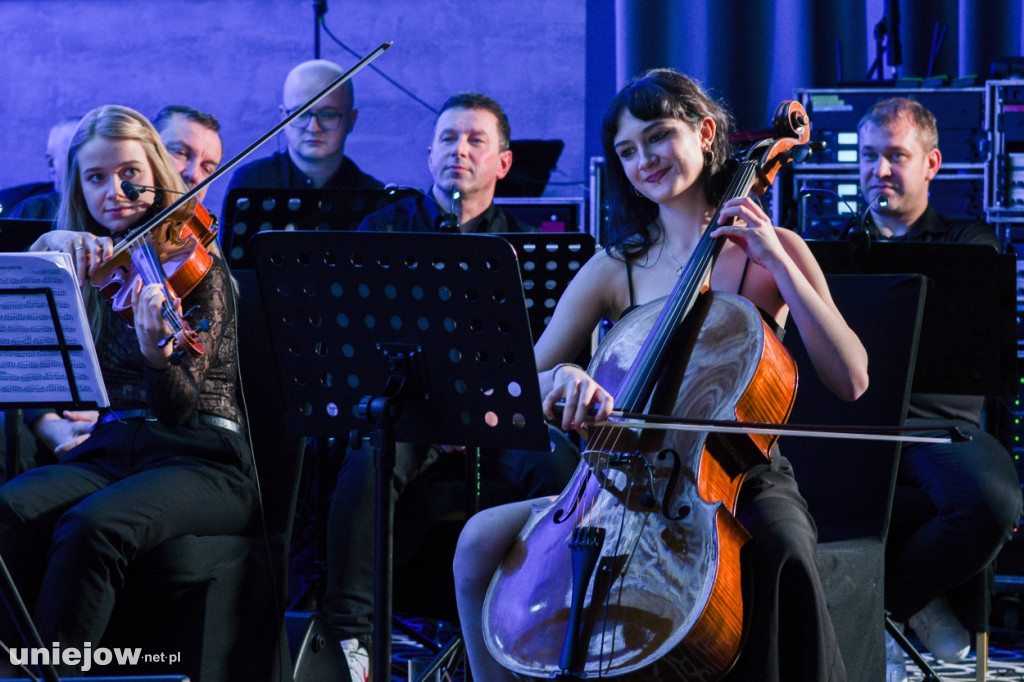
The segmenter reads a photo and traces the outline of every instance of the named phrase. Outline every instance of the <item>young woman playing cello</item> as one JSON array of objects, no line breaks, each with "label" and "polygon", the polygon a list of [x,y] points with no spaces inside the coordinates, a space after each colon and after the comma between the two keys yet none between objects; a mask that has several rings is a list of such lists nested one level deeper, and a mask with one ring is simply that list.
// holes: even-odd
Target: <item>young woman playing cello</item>
[{"label": "young woman playing cello", "polygon": [[[554,404],[563,399],[562,429],[580,428],[586,419],[607,420],[613,408],[613,396],[583,370],[566,362],[577,356],[602,318],[618,320],[631,308],[669,295],[704,230],[726,239],[710,277],[711,290],[743,295],[779,326],[792,314],[823,382],[842,399],[854,400],[868,388],[866,351],[833,304],[824,277],[805,244],[795,233],[775,228],[756,202],[748,198],[731,199],[722,206],[723,223],[735,218],[736,226],[709,225],[718,201],[711,180],[729,154],[728,115],[694,81],[669,69],[651,71],[624,88],[611,103],[603,122],[603,138],[615,216],[612,243],[585,265],[567,288],[535,349],[546,416],[555,419]],[[739,494],[736,517],[752,538],[745,550],[743,570],[752,581],[752,600],[743,647],[729,680],[845,680],[845,675],[815,564],[816,530],[798,491],[789,463],[776,450],[771,463],[758,464],[748,472]],[[482,608],[487,588],[504,555],[540,500],[533,500],[483,511],[470,520],[461,535],[454,564],[459,613],[474,676],[489,682],[517,678],[493,659],[481,636]],[[669,655],[635,674],[637,680],[679,679]]]},{"label": "young woman playing cello", "polygon": [[[140,114],[122,106],[104,106],[87,113],[74,135],[69,151],[69,171],[54,229],[31,246],[32,251],[63,251],[72,255],[86,298],[111,407],[98,415],[46,413],[35,420],[33,429],[61,458],[57,464],[31,470],[0,487],[0,549],[34,617],[43,642],[64,648],[100,644],[128,563],[165,539],[186,535],[241,533],[252,520],[256,499],[249,446],[239,405],[235,323],[230,277],[224,263],[215,255],[211,269],[184,299],[185,306],[198,305],[211,328],[202,334],[203,354],[172,363],[172,344],[162,342],[171,331],[163,314],[166,295],[162,284],[129,281],[133,329],[97,293],[89,281],[130,229],[144,222],[164,193],[143,193],[131,201],[122,190],[122,181],[184,192],[185,188],[154,127]],[[79,672],[75,666],[57,666],[61,674]],[[181,301],[170,301],[180,314]]]}]

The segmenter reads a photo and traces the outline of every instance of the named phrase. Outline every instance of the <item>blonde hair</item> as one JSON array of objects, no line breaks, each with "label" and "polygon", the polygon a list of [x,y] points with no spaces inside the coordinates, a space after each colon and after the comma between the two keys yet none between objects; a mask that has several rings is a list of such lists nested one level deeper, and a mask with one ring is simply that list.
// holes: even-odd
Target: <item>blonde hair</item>
[{"label": "blonde hair", "polygon": [[[80,173],[78,154],[83,145],[98,137],[116,140],[133,140],[141,143],[153,176],[154,186],[184,193],[186,188],[154,126],[140,113],[130,108],[116,105],[105,105],[92,110],[83,117],[72,138],[68,154],[68,172],[60,198],[54,228],[59,230],[82,231],[104,234],[103,229],[90,213],[84,195]],[[97,338],[107,315],[112,313],[110,306],[101,304],[98,290],[87,283],[83,290],[93,336]]]},{"label": "blonde hair", "polygon": [[90,214],[83,194],[78,157],[78,152],[84,144],[98,137],[119,140],[134,140],[142,145],[152,172],[154,186],[184,193],[186,188],[154,126],[140,113],[130,108],[116,105],[105,105],[88,112],[82,119],[72,138],[68,153],[69,170],[60,201],[55,222],[55,229],[78,231],[93,231],[99,227]]}]

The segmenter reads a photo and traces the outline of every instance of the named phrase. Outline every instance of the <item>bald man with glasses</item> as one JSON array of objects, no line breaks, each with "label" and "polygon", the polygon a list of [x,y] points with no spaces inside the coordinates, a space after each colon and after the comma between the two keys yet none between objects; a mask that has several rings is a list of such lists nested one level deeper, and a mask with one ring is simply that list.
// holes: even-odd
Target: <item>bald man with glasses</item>
[{"label": "bald man with glasses", "polygon": [[[348,81],[334,90],[304,114],[285,127],[287,150],[242,166],[235,171],[228,188],[334,188],[367,189],[383,188],[383,183],[360,170],[354,162],[344,155],[345,140],[354,127],[359,111],[355,108],[352,82]],[[311,60],[297,65],[288,75],[285,81],[280,109],[282,117],[288,116],[343,73],[340,66],[327,60]],[[229,215],[226,206],[223,215]]]}]

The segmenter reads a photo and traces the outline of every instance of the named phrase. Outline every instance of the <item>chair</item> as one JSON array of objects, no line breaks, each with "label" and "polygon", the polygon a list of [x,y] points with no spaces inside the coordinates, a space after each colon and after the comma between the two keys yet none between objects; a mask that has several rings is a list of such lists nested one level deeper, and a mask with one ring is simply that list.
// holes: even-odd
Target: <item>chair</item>
[{"label": "chair", "polygon": [[[234,272],[239,283],[238,310],[239,350],[243,389],[263,505],[263,518],[245,536],[188,536],[166,541],[131,565],[102,645],[140,647],[144,653],[181,652],[181,665],[172,672],[185,672],[194,681],[291,681],[292,674],[284,629],[284,616],[287,581],[287,556],[297,495],[303,440],[284,434],[282,402],[276,373],[266,367],[273,360],[254,271]],[[166,674],[170,670],[165,662],[131,667],[131,674]]]},{"label": "chair", "polygon": [[[789,436],[780,438],[780,451],[792,462],[797,479],[819,531],[818,560],[823,586],[849,679],[874,682],[885,678],[886,664],[884,633],[884,574],[885,542],[898,465],[899,443],[848,439],[824,440]],[[916,275],[835,275],[827,278],[835,303],[868,351],[870,387],[857,402],[843,402],[829,392],[816,376],[795,326],[791,324],[784,341],[802,371],[790,424],[873,425],[897,425],[903,422],[908,404],[924,300],[924,279]]]}]

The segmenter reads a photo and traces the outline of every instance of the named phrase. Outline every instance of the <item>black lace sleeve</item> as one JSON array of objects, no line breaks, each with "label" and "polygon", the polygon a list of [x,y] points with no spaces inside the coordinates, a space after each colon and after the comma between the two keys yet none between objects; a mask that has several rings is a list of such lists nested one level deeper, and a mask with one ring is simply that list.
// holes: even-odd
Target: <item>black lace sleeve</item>
[{"label": "black lace sleeve", "polygon": [[215,258],[211,270],[183,301],[184,311],[198,305],[195,319],[207,319],[211,329],[198,335],[206,353],[194,359],[186,355],[180,365],[163,370],[148,369],[141,352],[135,332],[114,312],[106,301],[98,301],[103,319],[102,332],[96,339],[98,355],[112,408],[118,410],[148,407],[168,426],[182,425],[196,411],[223,417],[243,424],[243,419],[237,394],[238,379],[237,369],[235,311],[231,280],[222,259]]},{"label": "black lace sleeve", "polygon": [[198,335],[205,352],[197,358],[184,353],[181,363],[162,370],[154,370],[143,363],[146,391],[150,406],[160,421],[170,426],[177,426],[185,422],[195,411],[224,417],[237,422],[243,422],[236,395],[237,384],[236,325],[232,282],[223,261],[217,258],[211,270],[181,304],[184,311],[198,306],[193,320],[206,319],[209,324],[209,330]]}]

